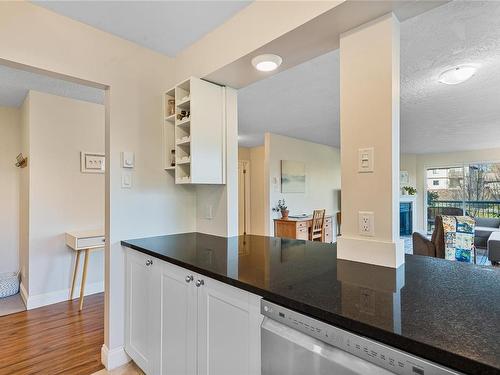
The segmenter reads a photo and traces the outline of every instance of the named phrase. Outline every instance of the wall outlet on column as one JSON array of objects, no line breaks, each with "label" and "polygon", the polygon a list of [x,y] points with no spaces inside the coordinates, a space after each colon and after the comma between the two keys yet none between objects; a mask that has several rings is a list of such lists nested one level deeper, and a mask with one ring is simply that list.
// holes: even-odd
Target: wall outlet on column
[{"label": "wall outlet on column", "polygon": [[373,212],[363,211],[359,211],[359,234],[365,236],[373,236],[375,235],[374,230],[374,214]]}]

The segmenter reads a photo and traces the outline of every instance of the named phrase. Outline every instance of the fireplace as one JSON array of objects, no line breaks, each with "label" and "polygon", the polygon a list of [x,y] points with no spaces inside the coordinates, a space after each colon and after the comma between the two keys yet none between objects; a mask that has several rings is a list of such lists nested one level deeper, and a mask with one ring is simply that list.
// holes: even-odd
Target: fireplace
[{"label": "fireplace", "polygon": [[400,202],[400,236],[408,236],[412,235],[413,231],[413,206],[414,202]]}]

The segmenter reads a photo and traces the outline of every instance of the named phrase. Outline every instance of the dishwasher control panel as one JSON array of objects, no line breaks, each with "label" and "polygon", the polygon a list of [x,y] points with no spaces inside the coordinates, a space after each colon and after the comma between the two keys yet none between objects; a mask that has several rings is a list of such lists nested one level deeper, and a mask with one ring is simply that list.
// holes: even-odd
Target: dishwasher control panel
[{"label": "dishwasher control panel", "polygon": [[271,319],[331,345],[388,370],[396,374],[405,375],[459,375],[459,373],[436,364],[380,343],[352,333],[317,320],[265,300],[261,300],[261,313],[265,316]]}]

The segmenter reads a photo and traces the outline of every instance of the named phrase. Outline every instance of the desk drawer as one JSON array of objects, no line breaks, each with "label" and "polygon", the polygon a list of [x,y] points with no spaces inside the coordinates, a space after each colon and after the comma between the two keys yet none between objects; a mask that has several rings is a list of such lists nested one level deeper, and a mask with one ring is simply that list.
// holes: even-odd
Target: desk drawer
[{"label": "desk drawer", "polygon": [[327,243],[331,243],[332,241],[332,234],[329,232],[325,232],[324,239],[325,242]]},{"label": "desk drawer", "polygon": [[308,228],[306,227],[302,227],[304,228],[299,228],[297,231],[297,239],[306,240],[310,239],[309,238]]},{"label": "desk drawer", "polygon": [[79,238],[77,241],[77,247],[78,249],[82,249],[94,247],[104,246],[105,242],[105,238],[102,236],[99,236],[95,237]]},{"label": "desk drawer", "polygon": [[325,224],[331,224],[332,222],[332,217],[326,217],[325,220]]},{"label": "desk drawer", "polygon": [[303,228],[307,228],[307,222],[297,222],[297,228],[299,229]]}]

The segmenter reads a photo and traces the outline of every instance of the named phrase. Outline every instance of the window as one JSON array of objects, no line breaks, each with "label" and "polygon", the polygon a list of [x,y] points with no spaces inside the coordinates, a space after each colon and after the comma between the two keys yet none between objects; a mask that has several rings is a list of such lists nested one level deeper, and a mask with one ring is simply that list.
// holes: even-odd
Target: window
[{"label": "window", "polygon": [[454,167],[428,168],[427,173],[427,191],[426,208],[428,224],[428,232],[432,233],[436,215],[457,215],[457,211],[472,217],[493,218],[500,218],[500,162],[486,162],[484,163],[472,163]]}]

